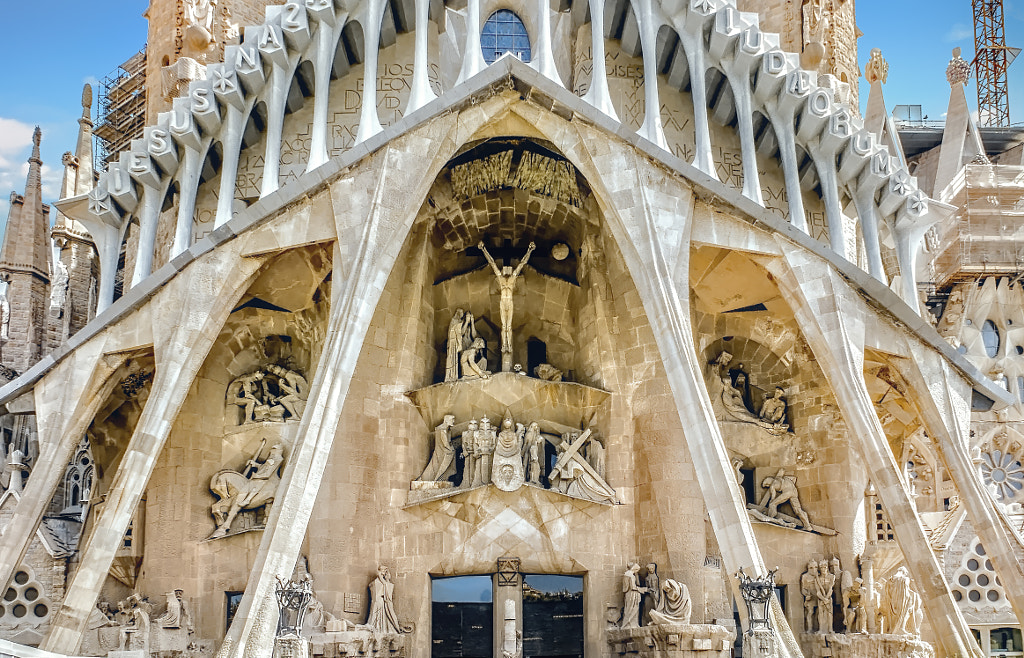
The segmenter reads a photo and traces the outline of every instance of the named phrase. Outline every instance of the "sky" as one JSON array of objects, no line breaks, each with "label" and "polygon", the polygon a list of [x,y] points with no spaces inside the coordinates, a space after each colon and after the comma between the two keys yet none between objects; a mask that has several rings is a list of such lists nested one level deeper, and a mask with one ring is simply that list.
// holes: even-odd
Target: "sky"
[{"label": "sky", "polygon": [[[9,191],[23,192],[34,124],[43,130],[42,152],[45,202],[57,199],[62,172],[61,154],[74,148],[80,113],[81,88],[86,81],[95,84],[145,45],[147,22],[142,16],[149,0],[51,0],[47,2],[2,0],[8,30],[0,45],[0,222],[5,222],[9,208]],[[944,74],[953,47],[961,46],[967,59],[973,57],[973,21],[970,0],[857,0],[858,26],[864,35],[859,41],[859,61],[863,67],[873,47],[880,47],[891,68],[884,90],[888,110],[902,104],[920,104],[930,120],[942,121],[950,92]],[[1024,125],[1024,56],[1009,69],[1011,122]],[[1004,0],[1007,45],[1024,47],[1024,0]],[[976,93],[972,83],[967,92],[969,105],[976,109]],[[862,104],[867,99],[867,84],[861,79]]]}]

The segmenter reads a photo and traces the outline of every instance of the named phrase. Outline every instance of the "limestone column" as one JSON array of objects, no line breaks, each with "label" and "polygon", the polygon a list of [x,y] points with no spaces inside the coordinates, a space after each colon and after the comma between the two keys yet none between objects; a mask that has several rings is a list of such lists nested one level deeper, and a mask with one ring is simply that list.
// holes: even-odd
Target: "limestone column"
[{"label": "limestone column", "polygon": [[658,88],[658,72],[656,60],[656,48],[657,32],[661,23],[652,0],[632,0],[638,23],[644,72],[645,118],[638,132],[643,138],[668,151],[668,145],[663,131]]},{"label": "limestone column", "polygon": [[[688,452],[737,599],[739,584],[730,576],[741,567],[749,573],[765,574],[766,570],[712,405],[704,378],[705,365],[696,353],[689,306],[689,259],[694,197],[691,191],[678,182],[665,177],[651,165],[617,143],[603,143],[598,153],[591,155],[595,173],[587,177],[601,197],[617,199],[617,204],[606,209],[608,224],[622,252],[653,331],[683,431],[675,443],[646,447],[651,459],[658,459],[661,481],[651,482],[655,490],[672,488],[691,477],[681,461],[672,456]],[[777,601],[773,597],[772,618],[781,641],[777,643],[779,656],[800,656],[800,649]],[[585,133],[580,144],[599,143],[605,140],[588,140]]]},{"label": "limestone column", "polygon": [[259,48],[264,62],[269,63],[270,72],[264,92],[268,109],[264,163],[260,197],[264,197],[279,189],[281,146],[287,99],[294,70],[288,57],[288,53],[278,27],[270,24],[264,24],[259,42]]},{"label": "limestone column", "polygon": [[550,0],[536,0],[537,20],[538,32],[533,51],[533,60],[530,65],[543,75],[549,78],[560,86],[565,87],[556,68],[551,42]]},{"label": "limestone column", "polygon": [[951,364],[930,348],[908,341],[912,360],[900,369],[915,394],[917,406],[928,433],[935,445],[960,495],[960,499],[970,517],[972,525],[1000,577],[1007,598],[1019,622],[1024,626],[1024,568],[1017,556],[1022,547],[1020,537],[995,508],[991,495],[983,485],[969,453],[971,428],[970,417],[972,389],[968,379],[954,371]]},{"label": "limestone column", "polygon": [[695,154],[693,164],[699,170],[717,180],[711,147],[710,129],[705,78],[707,71],[705,33],[715,16],[715,10],[711,3],[701,0],[688,0],[688,10],[684,19],[675,19],[677,32],[685,53],[690,76],[695,128]]},{"label": "limestone column", "polygon": [[466,35],[462,54],[463,59],[456,84],[460,84],[472,77],[485,68],[486,64],[483,57],[480,39],[482,24],[480,13],[480,0],[467,0],[466,17]]},{"label": "limestone column", "polygon": [[873,316],[862,309],[863,303],[849,286],[830,266],[811,255],[793,250],[790,245],[782,243],[784,258],[768,264],[784,296],[789,300],[800,328],[824,374],[857,443],[879,497],[884,506],[926,612],[941,645],[941,654],[981,658],[981,654],[966,623],[954,601],[905,487],[864,381],[864,337]]},{"label": "limestone column", "polygon": [[77,348],[51,372],[35,385],[36,411],[41,453],[29,476],[26,487],[0,537],[0,587],[4,592],[15,570],[24,558],[47,508],[84,433],[120,378],[113,375],[125,357],[102,358],[103,340],[93,340]]},{"label": "limestone column", "polygon": [[378,59],[380,44],[381,23],[383,19],[385,8],[383,0],[367,0],[365,12],[364,35],[363,90],[362,94],[360,119],[356,139],[356,145],[383,131],[377,111],[377,102],[376,85],[378,70]]},{"label": "limestone column", "polygon": [[604,18],[605,0],[588,0],[591,17],[591,54],[592,70],[590,84],[588,90],[584,95],[583,99],[614,120],[619,121],[608,89],[605,49]]},{"label": "limestone column", "polygon": [[415,0],[415,35],[413,76],[410,93],[405,114],[408,115],[436,98],[435,94],[429,83],[429,18],[430,0]]},{"label": "limestone column", "polygon": [[331,73],[341,31],[332,3],[325,3],[312,7],[307,3],[310,12],[318,22],[314,66],[315,85],[313,115],[310,138],[310,150],[306,171],[311,171],[324,164],[329,160],[327,141],[329,117]]},{"label": "limestone column", "polygon": [[134,272],[131,281],[131,286],[137,285],[151,274],[160,209],[166,192],[166,185],[155,187],[148,185],[143,185],[144,190],[142,195],[141,210],[139,218],[140,232]]},{"label": "limestone column", "polygon": [[[266,259],[262,258],[240,258],[234,249],[226,245],[180,273],[151,301],[155,356],[157,365],[150,395],[110,487],[105,505],[81,553],[80,565],[41,648],[58,653],[73,654],[77,649],[97,597],[180,408],[195,378],[227,317]],[[204,318],[200,324],[193,318]]]}]

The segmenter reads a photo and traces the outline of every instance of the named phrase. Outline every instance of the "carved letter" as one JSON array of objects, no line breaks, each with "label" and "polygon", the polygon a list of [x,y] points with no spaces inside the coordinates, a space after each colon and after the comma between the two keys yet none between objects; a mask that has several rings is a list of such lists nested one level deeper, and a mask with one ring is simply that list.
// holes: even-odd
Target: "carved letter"
[{"label": "carved letter", "polygon": [[832,102],[829,91],[822,89],[817,89],[811,95],[808,101],[808,107],[811,113],[819,117],[826,117],[831,109]]},{"label": "carved letter", "polygon": [[871,170],[873,174],[884,177],[889,175],[891,170],[891,160],[888,152],[883,150],[875,153],[870,162]]},{"label": "carved letter", "polygon": [[298,18],[301,7],[298,3],[290,2],[285,5],[285,12],[286,12],[284,24],[288,27],[297,28],[302,26]]},{"label": "carved letter", "polygon": [[862,156],[868,156],[872,151],[875,142],[873,133],[871,133],[865,130],[862,130],[853,136],[852,145],[852,149],[855,154]]},{"label": "carved letter", "polygon": [[210,108],[210,102],[207,89],[202,87],[192,90],[193,112],[202,113],[208,111]]},{"label": "carved letter", "polygon": [[[250,46],[248,47],[243,44],[238,49],[235,65],[236,69],[246,72],[255,71],[259,65],[259,59],[255,48]],[[268,27],[265,32],[273,32]]]},{"label": "carved letter", "polygon": [[275,30],[269,25],[265,25],[260,37],[259,43],[259,47],[261,50],[272,51],[280,49],[282,46]]},{"label": "carved letter", "polygon": [[841,108],[832,115],[829,124],[829,133],[834,137],[842,139],[851,136],[850,116],[845,109]]},{"label": "carved letter", "polygon": [[784,71],[786,63],[785,55],[780,51],[774,50],[767,53],[763,59],[763,69],[766,74],[777,75]]},{"label": "carved letter", "polygon": [[787,77],[787,91],[791,94],[797,96],[802,96],[807,94],[810,89],[810,75],[805,71],[801,70],[797,70],[790,73]]},{"label": "carved letter", "polygon": [[146,173],[149,168],[149,159],[147,154],[131,152],[130,155],[130,171],[134,173]]},{"label": "carved letter", "polygon": [[741,42],[741,48],[749,54],[754,54],[758,53],[762,46],[763,42],[763,36],[758,27],[752,26],[743,32]]},{"label": "carved letter", "polygon": [[166,132],[160,129],[154,129],[152,132],[149,147],[149,152],[153,155],[159,155],[167,152],[169,148],[168,136]]}]

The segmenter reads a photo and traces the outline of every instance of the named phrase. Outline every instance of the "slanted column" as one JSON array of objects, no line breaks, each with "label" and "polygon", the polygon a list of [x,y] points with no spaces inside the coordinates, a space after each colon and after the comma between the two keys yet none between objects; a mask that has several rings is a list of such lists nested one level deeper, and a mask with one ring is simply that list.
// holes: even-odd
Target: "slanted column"
[{"label": "slanted column", "polygon": [[462,65],[456,83],[459,84],[472,77],[484,69],[486,65],[482,52],[480,37],[482,26],[480,11],[480,0],[467,0],[466,21],[466,35],[464,45]]},{"label": "slanted column", "polygon": [[[656,60],[656,46],[657,32],[661,23],[658,19],[652,0],[631,0],[638,20],[644,71],[645,111],[645,119],[638,132],[642,137],[668,151],[667,142],[662,125],[658,84],[658,70]],[[548,0],[539,0],[546,4]]]},{"label": "slanted column", "polygon": [[[208,65],[207,71],[216,100],[224,107],[223,127],[220,133],[223,153],[215,228],[227,223],[233,216],[239,162],[245,124],[255,104],[256,95],[266,83],[261,57],[257,46],[250,41],[240,45],[226,47],[225,52],[225,63]],[[251,99],[246,99],[246,90],[251,94]]]},{"label": "slanted column", "polygon": [[134,271],[131,281],[131,287],[135,286],[150,275],[153,261],[157,228],[160,210],[166,189],[153,187],[146,185],[142,195],[141,211],[139,215],[140,226],[139,239]]},{"label": "slanted column", "polygon": [[221,133],[223,148],[223,157],[220,174],[221,178],[218,191],[218,199],[214,227],[219,227],[232,219],[236,192],[238,170],[245,117],[241,111],[233,107],[228,107],[226,113],[223,132]]},{"label": "slanted column", "polygon": [[805,99],[789,93],[789,88],[786,84],[788,74],[796,69],[796,56],[777,50],[773,50],[766,53],[762,59],[755,84],[754,95],[764,107],[779,144],[780,158],[785,181],[789,213],[788,217],[791,224],[807,234],[808,228],[802,195],[799,166],[796,153],[795,128],[795,115]]},{"label": "slanted column", "polygon": [[[78,648],[90,614],[133,514],[141,498],[179,410],[195,378],[229,313],[266,258],[244,259],[227,252],[195,263],[168,283],[151,303],[157,367],[150,395],[108,491],[106,503],[82,551],[80,564],[41,648],[58,653],[73,654]],[[206,321],[197,328],[188,319],[204,317]]]},{"label": "slanted column", "polygon": [[437,97],[430,85],[429,78],[429,55],[428,51],[429,39],[429,10],[430,0],[415,0],[415,31],[413,76],[409,99],[405,113],[409,114],[422,107]]},{"label": "slanted column", "polygon": [[949,590],[901,477],[865,383],[863,370],[866,324],[872,316],[863,306],[864,302],[830,266],[811,255],[789,249],[783,244],[783,258],[768,265],[783,294],[790,302],[801,331],[808,341],[836,399],[888,515],[898,543],[922,600],[924,609],[941,645],[940,655],[981,658],[981,653]]},{"label": "slanted column", "polygon": [[921,418],[947,469],[960,495],[961,504],[965,506],[973,527],[1000,577],[1006,597],[1019,623],[1024,625],[1024,567],[1017,556],[1022,546],[1019,536],[996,509],[990,493],[983,485],[969,453],[971,430],[971,400],[973,392],[969,381],[934,350],[915,341],[907,341],[913,358],[900,368],[914,393]]},{"label": "slanted column", "polygon": [[604,12],[605,0],[588,0],[591,19],[591,61],[592,67],[591,78],[588,90],[582,98],[597,109],[616,121],[619,121],[608,89],[604,34]]},{"label": "slanted column", "polygon": [[191,97],[181,97],[174,100],[169,122],[169,131],[184,153],[178,179],[180,189],[174,241],[170,253],[170,260],[189,248],[192,242],[192,230],[201,169],[205,155],[212,142],[212,138],[202,139],[191,113]]},{"label": "slanted column", "polygon": [[360,119],[356,140],[357,144],[383,131],[377,112],[376,80],[377,80],[381,25],[384,13],[384,0],[367,0],[364,30],[364,63],[363,78],[364,78]]},{"label": "slanted column", "polygon": [[[696,352],[689,305],[689,269],[690,237],[694,215],[693,192],[679,184],[667,184],[651,193],[647,192],[651,180],[663,180],[651,164],[617,148],[594,160],[597,174],[590,177],[596,184],[609,184],[607,192],[624,201],[606,217],[616,241],[636,248],[621,250],[655,337],[683,432],[673,435],[677,440],[671,444],[644,447],[651,451],[648,459],[659,464],[660,481],[654,487],[668,487],[692,477],[676,455],[689,455],[728,574],[740,568],[763,575],[766,570],[735,473],[705,383],[705,364]],[[778,656],[800,656],[799,647],[777,601],[773,603],[772,618],[780,640],[777,644]]]},{"label": "slanted column", "polygon": [[536,0],[538,34],[533,51],[534,55],[531,66],[543,75],[555,82],[560,86],[565,87],[555,65],[551,42],[550,0]]},{"label": "slanted column", "polygon": [[24,490],[0,538],[0,589],[5,590],[15,570],[24,558],[53,496],[63,479],[67,465],[74,456],[75,450],[99,409],[106,401],[112,389],[120,381],[113,374],[124,360],[123,356],[107,359],[102,357],[102,340],[93,340],[77,348],[49,374],[36,384],[36,391],[50,391],[50,386],[63,385],[62,393],[50,402],[37,395],[36,408],[38,417],[45,415],[67,415],[54,421],[50,427],[50,436],[43,435],[43,427],[40,423],[40,442],[42,453],[33,468]]},{"label": "slanted column", "polygon": [[883,283],[888,285],[884,271],[880,248],[879,231],[880,220],[877,206],[875,205],[874,194],[875,190],[865,185],[854,194],[854,201],[861,227],[869,274],[874,278]]}]

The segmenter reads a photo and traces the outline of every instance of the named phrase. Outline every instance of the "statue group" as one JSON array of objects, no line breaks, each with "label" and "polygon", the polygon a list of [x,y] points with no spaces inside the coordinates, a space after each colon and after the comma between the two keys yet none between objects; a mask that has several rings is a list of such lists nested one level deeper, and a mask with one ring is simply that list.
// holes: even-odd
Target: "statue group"
[{"label": "statue group", "polygon": [[785,391],[779,387],[775,387],[772,393],[765,396],[756,410],[751,389],[749,375],[740,363],[734,368],[730,368],[733,357],[729,352],[723,351],[711,362],[708,383],[709,392],[719,420],[723,420],[754,425],[774,435],[782,435],[790,429],[786,422],[787,416],[787,403],[784,397]]},{"label": "statue group", "polygon": [[267,457],[262,461],[258,460],[266,444],[265,438],[242,471],[227,469],[219,471],[211,478],[210,489],[220,499],[211,506],[211,512],[218,526],[208,539],[218,539],[229,534],[232,524],[240,512],[265,506],[273,501],[280,482],[279,470],[284,461],[283,445],[277,444],[272,446]]},{"label": "statue group", "polygon": [[301,374],[278,365],[272,364],[237,378],[229,384],[226,396],[227,411],[238,410],[242,415],[234,421],[239,425],[268,421],[281,422],[288,420],[299,420],[304,410],[309,392],[308,382]]},{"label": "statue group", "polygon": [[633,561],[622,575],[623,609],[619,629],[640,628],[646,618],[648,625],[689,624],[692,610],[692,604],[687,586],[673,579],[667,579],[662,583],[657,573],[657,564],[648,563],[642,586],[640,576],[641,568],[639,563]]},{"label": "statue group", "polygon": [[[807,633],[829,634],[839,632],[867,634],[872,625],[868,620],[869,601],[874,609],[874,628],[879,634],[919,637],[923,615],[920,596],[913,590],[907,569],[901,566],[889,579],[876,583],[872,592],[862,577],[856,577],[854,572],[842,569],[838,558],[834,557],[830,560],[810,561],[800,580],[800,588],[804,604],[804,626]],[[838,620],[835,612],[842,614]]]},{"label": "statue group", "polygon": [[184,650],[187,637],[193,633],[193,617],[190,606],[181,589],[176,589],[166,593],[166,605],[164,613],[154,618],[154,605],[139,593],[134,593],[118,603],[115,611],[109,602],[99,602],[92,611],[87,624],[87,628],[98,633],[100,638],[109,638],[108,642],[99,641],[100,645],[115,645],[118,651],[139,651],[148,656],[152,652],[179,647]]},{"label": "statue group", "polygon": [[[545,479],[550,488],[564,494],[598,502],[613,503],[617,500],[614,489],[605,482],[605,446],[594,435],[593,430],[571,431],[558,435],[543,433],[539,422],[517,423],[507,410],[499,426],[495,427],[487,416],[469,420],[461,434],[453,435],[457,418],[449,413],[434,430],[434,449],[428,464],[416,483],[441,483],[448,487],[457,470],[457,454],[461,451],[464,463],[460,488],[471,488],[492,484],[505,491],[515,491],[525,484],[544,486]],[[556,457],[549,469],[546,459],[546,445],[552,445]]]}]

